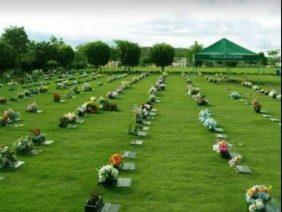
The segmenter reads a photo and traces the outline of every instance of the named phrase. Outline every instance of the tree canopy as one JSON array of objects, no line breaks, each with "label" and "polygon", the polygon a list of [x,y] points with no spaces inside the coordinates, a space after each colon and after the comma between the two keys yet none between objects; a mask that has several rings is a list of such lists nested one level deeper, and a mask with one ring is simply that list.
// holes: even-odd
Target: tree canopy
[{"label": "tree canopy", "polygon": [[175,52],[173,47],[167,44],[163,43],[159,44],[155,44],[150,50],[150,59],[156,66],[161,67],[162,71],[164,71],[165,67],[171,65],[173,61],[175,56]]}]

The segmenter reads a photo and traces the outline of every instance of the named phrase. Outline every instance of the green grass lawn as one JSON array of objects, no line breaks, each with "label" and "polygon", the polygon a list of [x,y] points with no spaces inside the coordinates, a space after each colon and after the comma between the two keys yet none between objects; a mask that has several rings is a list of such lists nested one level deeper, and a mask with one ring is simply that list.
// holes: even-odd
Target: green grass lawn
[{"label": "green grass lawn", "polygon": [[[250,175],[239,175],[216,153],[212,151],[212,145],[215,139],[213,134],[203,127],[198,118],[198,112],[206,107],[199,106],[187,95],[186,86],[183,78],[178,74],[168,75],[166,90],[159,93],[159,97],[162,102],[156,105],[157,115],[150,128],[149,135],[144,140],[144,146],[132,146],[128,143],[133,139],[127,132],[128,125],[134,120],[133,107],[143,103],[148,100],[148,91],[158,78],[159,74],[152,74],[127,89],[120,99],[114,100],[118,105],[120,112],[103,112],[85,117],[85,122],[76,129],[59,129],[58,120],[61,115],[73,111],[90,97],[104,95],[109,91],[119,86],[121,81],[132,79],[133,74],[112,83],[106,83],[106,77],[92,82],[95,92],[84,92],[63,104],[55,104],[52,100],[52,94],[40,94],[33,97],[4,105],[0,105],[0,112],[9,107],[20,112],[25,127],[19,128],[0,127],[0,134],[1,144],[10,145],[18,138],[28,134],[28,130],[37,127],[47,134],[47,138],[56,141],[52,145],[36,147],[44,150],[37,156],[22,156],[17,158],[27,162],[19,170],[11,171],[0,171],[0,175],[5,177],[0,183],[0,200],[1,210],[8,211],[83,211],[83,206],[90,192],[97,187],[97,169],[103,165],[107,164],[111,154],[128,150],[137,152],[137,159],[125,160],[136,163],[136,170],[132,172],[121,172],[119,176],[132,178],[134,184],[129,188],[99,188],[106,202],[111,202],[123,205],[120,211],[246,211],[246,205],[244,195],[246,189],[256,184],[273,185],[272,194],[277,200],[281,199],[280,181],[281,177],[280,173],[281,163],[280,141],[281,131],[277,123],[272,122],[253,112],[251,107],[228,97],[227,89],[237,91],[247,99],[251,100],[255,97],[259,98],[264,109],[280,119],[280,101],[256,93],[251,89],[229,83],[213,84],[200,77],[193,78],[193,85],[199,87],[209,101],[208,107],[237,150],[244,157],[242,163],[249,166],[254,172]],[[28,103],[35,101],[43,112],[42,114],[28,114],[24,111]],[[1,94],[10,95],[6,87],[0,88]],[[103,86],[96,86],[99,81],[105,82]],[[54,83],[48,87],[54,90]]]}]

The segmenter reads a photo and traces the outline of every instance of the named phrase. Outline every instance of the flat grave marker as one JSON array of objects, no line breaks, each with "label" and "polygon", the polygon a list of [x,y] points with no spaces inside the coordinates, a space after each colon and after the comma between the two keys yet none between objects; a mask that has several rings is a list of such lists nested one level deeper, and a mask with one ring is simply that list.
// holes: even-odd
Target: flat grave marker
[{"label": "flat grave marker", "polygon": [[143,145],[143,140],[134,140],[129,144],[134,145]]},{"label": "flat grave marker", "polygon": [[123,153],[123,157],[128,158],[132,158],[132,159],[136,158],[136,152],[126,151]]},{"label": "flat grave marker", "polygon": [[45,140],[45,141],[41,143],[44,145],[50,145],[55,142],[52,140]]},{"label": "flat grave marker", "polygon": [[137,136],[144,137],[148,134],[144,131],[138,131]]},{"label": "flat grave marker", "polygon": [[132,179],[130,178],[118,178],[117,183],[117,185],[115,186],[120,187],[130,187],[132,183]]},{"label": "flat grave marker", "polygon": [[252,173],[251,172],[250,168],[247,166],[240,165],[236,165],[234,168],[237,173],[248,174]]},{"label": "flat grave marker", "polygon": [[105,203],[105,204],[101,210],[101,212],[118,212],[121,206],[117,204],[109,203]]},{"label": "flat grave marker", "polygon": [[129,171],[135,170],[135,163],[123,163],[122,166],[122,170]]},{"label": "flat grave marker", "polygon": [[15,170],[16,169],[22,166],[25,162],[23,161],[16,161],[15,165],[14,166]]},{"label": "flat grave marker", "polygon": [[215,128],[215,131],[218,132],[223,132],[225,131],[221,128]]},{"label": "flat grave marker", "polygon": [[143,123],[146,125],[151,125],[151,122],[149,121],[144,121]]},{"label": "flat grave marker", "polygon": [[226,139],[228,137],[224,134],[216,134],[216,136],[215,134],[216,138],[221,139]]}]

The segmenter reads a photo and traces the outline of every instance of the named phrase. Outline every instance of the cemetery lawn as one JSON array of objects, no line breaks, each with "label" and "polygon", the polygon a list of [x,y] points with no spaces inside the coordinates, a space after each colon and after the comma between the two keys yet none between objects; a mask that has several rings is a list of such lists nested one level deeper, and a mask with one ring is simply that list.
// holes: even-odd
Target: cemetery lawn
[{"label": "cemetery lawn", "polygon": [[[0,206],[7,211],[83,211],[83,206],[92,190],[97,188],[97,169],[106,164],[111,154],[128,150],[137,153],[136,159],[125,159],[125,162],[134,162],[137,170],[130,172],[120,172],[119,177],[127,177],[132,178],[132,186],[128,188],[98,188],[103,196],[105,202],[117,203],[122,205],[121,211],[246,211],[247,207],[244,197],[246,189],[257,184],[263,184],[273,187],[272,194],[280,203],[281,196],[280,183],[281,153],[280,128],[276,122],[272,122],[254,112],[251,107],[228,97],[228,90],[237,91],[244,97],[251,101],[255,98],[259,99],[263,108],[277,118],[281,118],[281,102],[260,94],[256,94],[254,90],[230,83],[213,84],[201,77],[194,78],[192,84],[201,89],[201,93],[205,95],[209,102],[209,106],[199,106],[187,95],[184,79],[178,74],[171,74],[166,78],[167,85],[165,91],[160,92],[159,98],[162,102],[156,105],[157,115],[153,121],[143,146],[131,146],[132,137],[127,134],[128,125],[134,121],[133,107],[146,102],[148,98],[148,91],[158,78],[159,74],[152,74],[135,84],[124,92],[119,100],[112,100],[118,104],[120,111],[116,112],[103,112],[85,117],[85,122],[74,129],[62,129],[58,127],[58,118],[66,113],[73,111],[92,96],[101,96],[118,87],[122,81],[132,79],[135,74],[108,84],[105,77],[92,82],[95,92],[83,92],[65,103],[57,104],[52,101],[52,94],[40,94],[30,98],[0,106],[1,113],[8,107],[20,112],[24,127],[20,128],[0,127],[0,137],[1,143],[11,146],[20,136],[28,135],[30,129],[38,127],[46,134],[48,139],[56,141],[51,146],[35,146],[43,151],[38,156],[18,156],[18,160],[23,160],[27,163],[15,171],[0,171],[0,176],[5,177],[0,183]],[[212,151],[212,145],[216,136],[203,127],[198,118],[199,110],[209,108],[215,118],[239,153],[244,157],[242,164],[251,167],[252,175],[244,175],[236,174],[233,169],[229,167],[228,162],[220,158],[218,154]],[[43,114],[27,114],[25,110],[26,106],[35,101]],[[267,86],[280,87],[275,76],[267,76],[268,82]],[[6,87],[0,88],[1,96],[11,96],[14,92],[9,92]],[[47,87],[54,91],[55,83]],[[104,82],[103,86],[98,86],[97,82]]]}]

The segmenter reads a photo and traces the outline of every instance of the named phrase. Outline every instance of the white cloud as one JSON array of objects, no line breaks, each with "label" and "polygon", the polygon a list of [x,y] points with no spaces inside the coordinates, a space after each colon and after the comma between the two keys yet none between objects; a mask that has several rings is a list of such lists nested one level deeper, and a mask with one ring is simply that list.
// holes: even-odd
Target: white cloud
[{"label": "white cloud", "polygon": [[193,41],[197,40],[205,45],[208,45],[223,37],[233,40],[255,51],[266,50],[272,48],[280,48],[281,26],[281,9],[280,11],[281,2],[277,0],[203,0],[199,1],[193,0],[158,0],[152,1],[120,0],[112,1],[108,0],[100,1],[91,0],[70,1],[66,2],[52,0],[48,2],[30,1],[9,0],[1,5],[0,10],[0,33],[6,27],[13,25],[24,26],[31,37],[35,39],[43,39],[52,34],[63,38],[72,44],[76,44],[92,40],[100,39],[108,42],[115,39],[128,39],[137,42],[141,45],[151,45],[157,42],[168,42],[175,46],[184,47],[191,45]]}]

